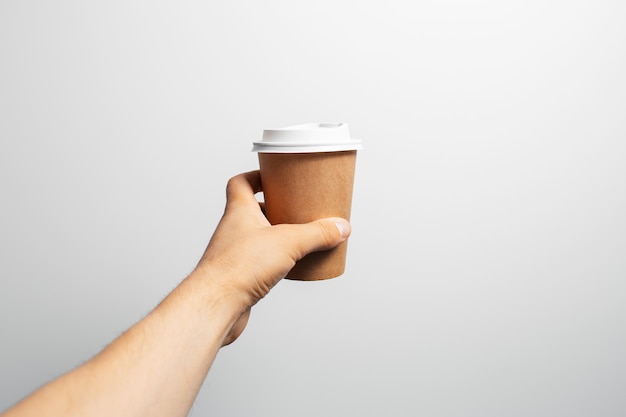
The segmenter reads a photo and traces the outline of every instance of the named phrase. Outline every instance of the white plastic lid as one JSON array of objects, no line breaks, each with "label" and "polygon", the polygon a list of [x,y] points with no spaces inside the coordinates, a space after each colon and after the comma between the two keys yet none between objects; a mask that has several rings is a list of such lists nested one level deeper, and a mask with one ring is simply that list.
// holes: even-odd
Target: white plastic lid
[{"label": "white plastic lid", "polygon": [[252,152],[273,153],[295,153],[328,152],[356,150],[362,149],[361,140],[351,138],[348,126],[348,123],[310,123],[272,129],[265,129],[261,141],[253,142]]}]

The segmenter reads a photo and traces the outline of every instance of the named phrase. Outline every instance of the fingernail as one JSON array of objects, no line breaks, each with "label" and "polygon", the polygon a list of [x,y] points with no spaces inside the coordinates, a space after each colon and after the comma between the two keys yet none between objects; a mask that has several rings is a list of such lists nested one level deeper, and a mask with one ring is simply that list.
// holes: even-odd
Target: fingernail
[{"label": "fingernail", "polygon": [[335,224],[340,234],[343,239],[347,238],[350,234],[351,230],[351,228],[350,224],[346,221],[342,219],[337,219],[339,220],[335,220]]}]

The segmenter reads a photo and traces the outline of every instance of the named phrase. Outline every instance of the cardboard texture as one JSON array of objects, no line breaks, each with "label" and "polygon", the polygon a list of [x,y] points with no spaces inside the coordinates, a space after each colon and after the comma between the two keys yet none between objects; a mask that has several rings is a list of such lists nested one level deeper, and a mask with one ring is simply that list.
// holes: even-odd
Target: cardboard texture
[{"label": "cardboard texture", "polygon": [[[258,153],[266,215],[271,224],[294,223],[305,223],[327,217],[342,217],[350,220],[355,167],[357,151],[342,151],[338,152],[306,153]],[[308,255],[297,263],[287,275],[288,279],[308,281],[334,278],[344,273],[347,253],[347,240],[332,250],[316,252]]]}]

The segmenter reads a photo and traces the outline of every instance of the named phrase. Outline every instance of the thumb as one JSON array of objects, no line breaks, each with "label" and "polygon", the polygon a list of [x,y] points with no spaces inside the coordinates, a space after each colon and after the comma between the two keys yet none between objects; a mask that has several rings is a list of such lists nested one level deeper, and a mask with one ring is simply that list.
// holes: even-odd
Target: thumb
[{"label": "thumb", "polygon": [[293,242],[297,242],[297,248],[299,252],[300,258],[312,252],[331,249],[346,240],[349,236],[351,232],[351,226],[349,222],[342,218],[325,218],[305,224],[297,224],[291,225],[292,231],[294,237]]}]

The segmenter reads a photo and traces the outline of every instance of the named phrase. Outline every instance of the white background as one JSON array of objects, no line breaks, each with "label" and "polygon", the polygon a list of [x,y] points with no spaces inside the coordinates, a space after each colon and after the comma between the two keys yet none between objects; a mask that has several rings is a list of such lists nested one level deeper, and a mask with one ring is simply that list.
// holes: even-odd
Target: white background
[{"label": "white background", "polygon": [[190,414],[232,416],[623,416],[626,412],[626,122],[626,3],[619,1],[287,1],[54,1],[4,0],[0,6],[0,409],[6,408],[39,385],[83,362],[152,309],[194,267],[222,213],[227,178],[258,166],[250,145],[266,128],[316,121],[344,121],[365,146],[358,159],[347,272],[342,278],[316,283],[282,281],[255,309],[241,340],[221,351]]}]

